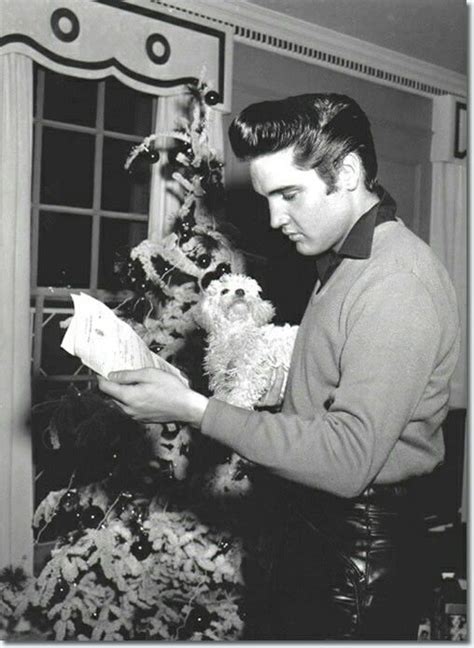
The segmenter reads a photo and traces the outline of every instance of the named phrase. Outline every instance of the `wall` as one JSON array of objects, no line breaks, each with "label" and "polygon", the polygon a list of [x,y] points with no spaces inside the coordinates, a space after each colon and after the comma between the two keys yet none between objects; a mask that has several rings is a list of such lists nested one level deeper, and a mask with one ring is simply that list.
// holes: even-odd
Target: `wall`
[{"label": "wall", "polygon": [[[369,116],[378,153],[380,181],[398,202],[398,214],[410,228],[428,242],[429,234],[431,179],[430,155],[432,103],[430,99],[383,86],[242,44],[236,42],[234,55],[232,115],[252,102],[308,92],[335,92],[347,94],[357,100]],[[309,260],[297,258],[290,245],[279,232],[269,232],[266,203],[251,191],[247,165],[236,160],[227,141],[226,160],[226,182],[228,193],[228,215],[241,231],[243,248],[268,259],[267,264],[257,263],[254,273],[265,285],[272,297],[285,300],[281,310],[282,319],[298,320],[305,297],[314,282],[314,264]],[[293,288],[291,298],[275,285],[284,282],[294,284],[293,279],[297,279],[299,288],[297,297]],[[232,114],[225,117],[225,127],[231,122]]]}]

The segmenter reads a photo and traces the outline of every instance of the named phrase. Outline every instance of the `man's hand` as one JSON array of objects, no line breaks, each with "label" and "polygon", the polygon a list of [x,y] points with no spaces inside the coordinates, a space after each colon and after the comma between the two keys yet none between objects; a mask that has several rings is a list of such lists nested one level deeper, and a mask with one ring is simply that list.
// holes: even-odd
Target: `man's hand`
[{"label": "man's hand", "polygon": [[176,421],[188,423],[196,427],[200,426],[208,400],[207,398],[185,386],[178,378],[170,373],[154,368],[136,370],[112,372],[107,379],[98,376],[98,382],[99,388],[114,399],[124,412],[136,420],[146,423],[156,422],[161,423]]}]

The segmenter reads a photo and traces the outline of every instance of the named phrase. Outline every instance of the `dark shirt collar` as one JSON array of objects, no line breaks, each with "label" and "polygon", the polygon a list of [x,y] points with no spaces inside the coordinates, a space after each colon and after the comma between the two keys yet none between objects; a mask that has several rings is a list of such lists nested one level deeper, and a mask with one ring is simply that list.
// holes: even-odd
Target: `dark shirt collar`
[{"label": "dark shirt collar", "polygon": [[328,271],[334,271],[344,257],[359,259],[366,259],[370,257],[375,227],[381,223],[391,220],[395,220],[396,204],[390,194],[380,187],[378,191],[379,201],[359,218],[350,230],[339,251],[330,250],[320,255],[316,259],[316,263],[318,276],[323,284],[329,277]]}]

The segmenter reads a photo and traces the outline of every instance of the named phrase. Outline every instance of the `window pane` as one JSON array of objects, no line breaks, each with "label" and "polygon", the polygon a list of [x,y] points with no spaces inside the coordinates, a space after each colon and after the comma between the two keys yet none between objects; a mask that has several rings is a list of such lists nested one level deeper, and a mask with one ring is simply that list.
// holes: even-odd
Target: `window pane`
[{"label": "window pane", "polygon": [[81,365],[81,361],[76,357],[71,355],[61,348],[61,343],[66,331],[59,326],[60,322],[66,320],[68,315],[64,313],[43,313],[42,341],[41,360],[41,368],[48,376],[55,375],[70,375],[75,373]]},{"label": "window pane", "polygon": [[50,128],[43,128],[43,136],[41,170],[41,202],[49,204],[85,207],[92,207],[92,202],[94,166],[94,136],[86,134]]},{"label": "window pane", "polygon": [[69,123],[77,124],[95,127],[98,82],[59,74],[45,70],[44,118]]},{"label": "window pane", "polygon": [[145,136],[150,134],[152,126],[152,109],[153,101],[151,96],[136,91],[124,85],[111,76],[106,80],[105,103],[105,129],[130,134]]},{"label": "window pane", "polygon": [[98,287],[113,291],[123,289],[123,286],[118,277],[114,272],[114,267],[119,255],[126,252],[147,237],[147,223],[127,220],[107,218],[102,218],[101,221],[99,263],[99,272]]},{"label": "window pane", "polygon": [[66,287],[89,287],[90,277],[91,238],[92,224],[90,217],[82,215],[48,212],[44,211],[40,213],[39,231],[38,286]]},{"label": "window pane", "polygon": [[103,155],[102,209],[106,210],[147,214],[149,202],[151,168],[148,163],[144,163],[138,170],[131,174],[124,169],[124,164],[132,147],[130,142],[105,137]]}]

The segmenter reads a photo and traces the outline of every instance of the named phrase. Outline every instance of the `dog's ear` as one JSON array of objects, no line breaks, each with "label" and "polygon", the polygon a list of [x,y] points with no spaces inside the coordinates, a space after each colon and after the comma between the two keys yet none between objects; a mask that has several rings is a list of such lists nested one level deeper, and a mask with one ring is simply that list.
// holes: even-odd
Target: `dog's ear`
[{"label": "dog's ear", "polygon": [[253,315],[255,322],[256,326],[261,326],[266,324],[270,322],[273,318],[275,314],[275,310],[270,301],[262,300],[257,302],[253,310]]}]

